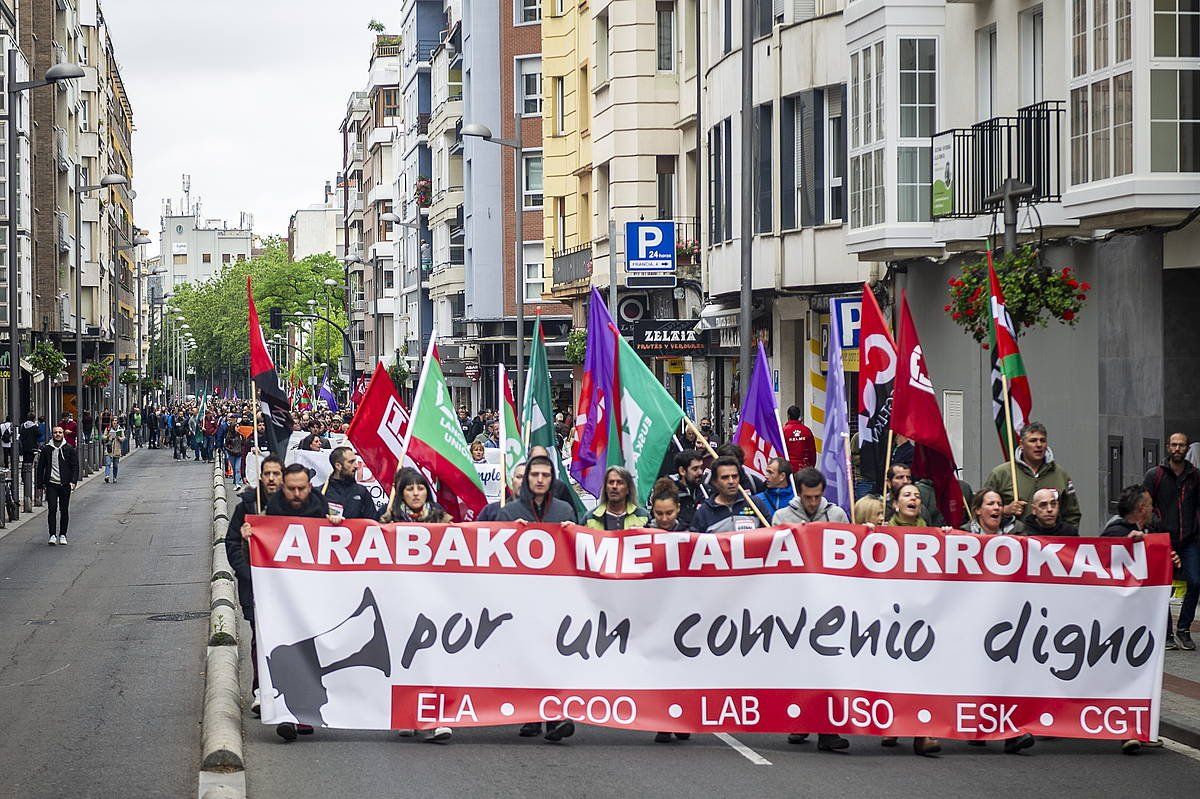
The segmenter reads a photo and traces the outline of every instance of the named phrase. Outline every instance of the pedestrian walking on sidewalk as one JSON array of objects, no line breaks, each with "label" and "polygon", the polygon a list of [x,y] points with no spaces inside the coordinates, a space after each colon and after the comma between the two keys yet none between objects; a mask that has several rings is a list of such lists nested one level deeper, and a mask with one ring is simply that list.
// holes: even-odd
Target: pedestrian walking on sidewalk
[{"label": "pedestrian walking on sidewalk", "polygon": [[1177,431],[1169,436],[1167,460],[1146,472],[1142,485],[1150,492],[1154,515],[1152,521],[1155,527],[1169,533],[1174,551],[1180,556],[1186,588],[1180,608],[1174,636],[1178,647],[1191,651],[1197,649],[1190,632],[1200,594],[1200,533],[1197,522],[1197,513],[1200,508],[1200,473],[1186,458],[1189,442],[1186,434]]},{"label": "pedestrian walking on sidewalk", "polygon": [[[44,492],[47,503],[47,516],[50,545],[67,545],[67,534],[69,523],[69,508],[71,492],[78,479],[78,459],[76,449],[66,442],[63,427],[57,426],[52,429],[52,440],[41,449],[36,466],[35,484],[38,489]],[[56,530],[61,505],[61,519]]]},{"label": "pedestrian walking on sidewalk", "polygon": [[126,439],[125,430],[118,421],[110,425],[103,435],[102,440],[105,451],[105,482],[116,482],[118,475],[119,463],[123,453],[123,446]]}]

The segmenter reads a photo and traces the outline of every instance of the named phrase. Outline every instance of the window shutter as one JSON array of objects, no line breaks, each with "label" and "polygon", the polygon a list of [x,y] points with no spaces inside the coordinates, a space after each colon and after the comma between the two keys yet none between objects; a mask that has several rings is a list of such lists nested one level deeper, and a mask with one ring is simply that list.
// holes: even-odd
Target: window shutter
[{"label": "window shutter", "polygon": [[782,18],[784,11],[784,4],[783,0],[773,0],[772,5],[772,12],[774,20]]},{"label": "window shutter", "polygon": [[793,0],[793,11],[794,17],[793,22],[802,22],[811,19],[816,16],[815,0]]},{"label": "window shutter", "polygon": [[817,224],[817,190],[816,139],[814,127],[815,107],[815,97],[813,91],[805,91],[799,95],[797,127],[800,134],[797,138],[799,149],[798,158],[801,187],[801,226],[808,227]]}]

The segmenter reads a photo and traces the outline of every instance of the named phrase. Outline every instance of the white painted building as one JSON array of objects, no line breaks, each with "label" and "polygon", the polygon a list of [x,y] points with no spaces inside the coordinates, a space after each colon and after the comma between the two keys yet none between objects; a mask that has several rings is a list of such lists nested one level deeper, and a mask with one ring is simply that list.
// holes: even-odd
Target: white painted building
[{"label": "white painted building", "polygon": [[209,279],[223,267],[252,257],[254,235],[252,229],[252,215],[243,213],[237,226],[232,227],[222,220],[201,218],[194,207],[191,212],[180,215],[172,214],[167,207],[161,220],[160,239],[160,252],[165,273],[161,276],[166,293],[172,293],[177,285],[200,282]]}]

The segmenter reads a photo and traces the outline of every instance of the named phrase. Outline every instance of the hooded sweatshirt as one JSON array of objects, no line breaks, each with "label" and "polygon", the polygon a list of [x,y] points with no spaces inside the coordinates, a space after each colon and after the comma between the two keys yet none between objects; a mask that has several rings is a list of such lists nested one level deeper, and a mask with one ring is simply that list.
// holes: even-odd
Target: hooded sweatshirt
[{"label": "hooded sweatshirt", "polygon": [[549,458],[542,456],[536,456],[529,459],[525,477],[522,483],[519,495],[515,500],[507,502],[496,514],[496,521],[522,521],[540,523],[578,522],[574,509],[569,503],[554,497],[556,480],[552,476],[548,492],[541,502],[536,501],[529,484],[529,468],[536,464],[544,464],[551,467],[553,476],[553,465]]},{"label": "hooded sweatshirt", "polygon": [[772,524],[801,524],[814,522],[849,523],[849,518],[844,510],[823,497],[815,513],[809,515],[803,507],[800,496],[796,496],[783,508],[776,512],[772,518]]}]

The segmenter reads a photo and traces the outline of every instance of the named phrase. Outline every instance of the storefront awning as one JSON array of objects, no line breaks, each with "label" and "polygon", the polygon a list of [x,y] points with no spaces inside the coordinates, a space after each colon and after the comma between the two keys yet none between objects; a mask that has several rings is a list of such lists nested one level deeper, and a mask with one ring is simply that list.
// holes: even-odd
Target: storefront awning
[{"label": "storefront awning", "polygon": [[695,330],[699,331],[716,330],[727,328],[737,327],[740,314],[739,308],[710,303],[702,308]]}]

